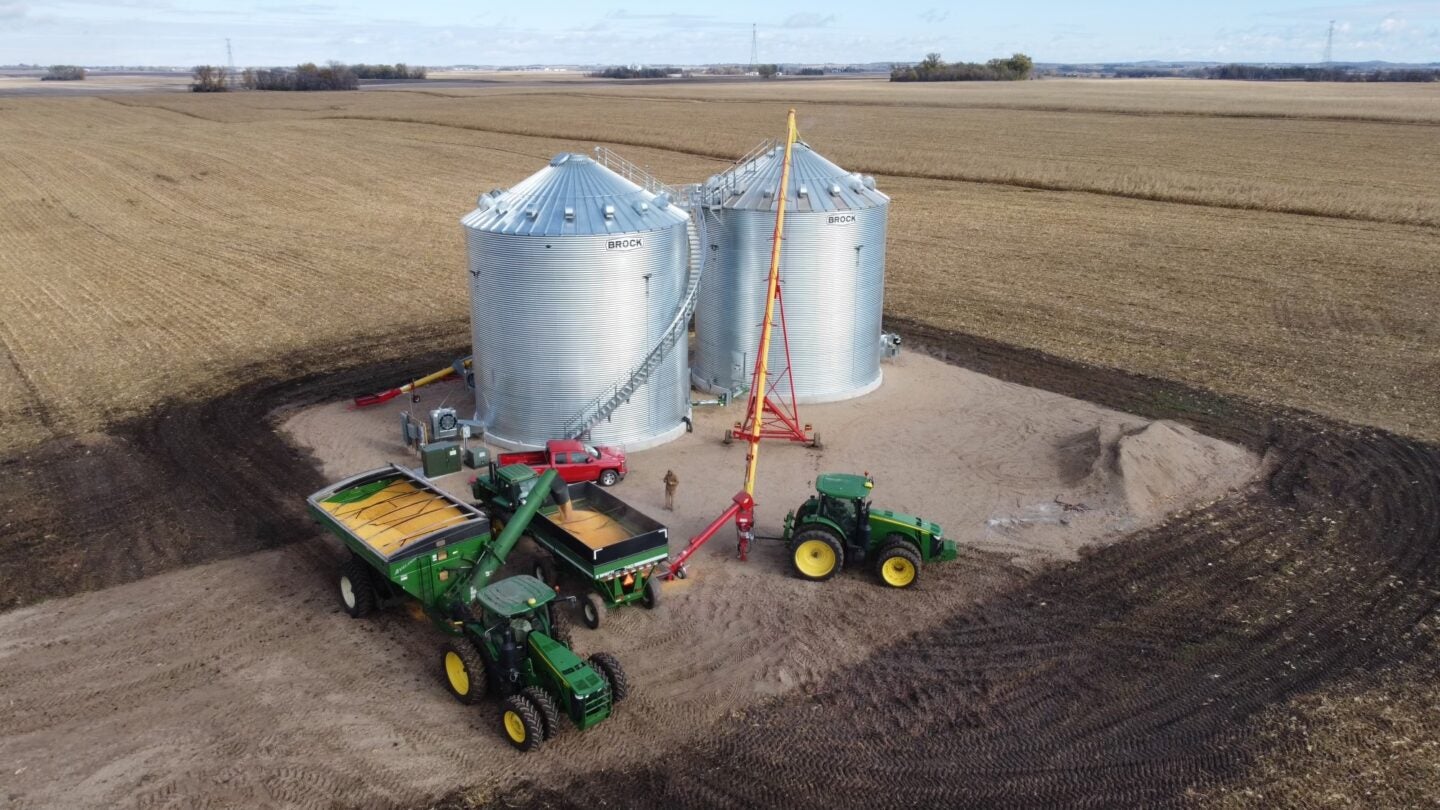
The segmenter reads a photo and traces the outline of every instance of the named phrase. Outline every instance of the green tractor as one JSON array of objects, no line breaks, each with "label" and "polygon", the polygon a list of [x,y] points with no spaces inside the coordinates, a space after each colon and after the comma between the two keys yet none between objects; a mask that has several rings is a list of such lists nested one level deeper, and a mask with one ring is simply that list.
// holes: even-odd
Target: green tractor
[{"label": "green tractor", "polygon": [[868,499],[875,483],[867,476],[827,472],[816,479],[817,494],[810,497],[796,510],[786,515],[782,537],[791,552],[792,567],[799,577],[812,581],[826,581],[847,565],[870,564],[882,583],[895,588],[908,588],[918,581],[921,563],[948,561],[958,558],[958,549],[953,540],[945,539],[940,525],[909,515],[872,507]]},{"label": "green tractor", "polygon": [[491,693],[502,699],[501,720],[503,734],[518,750],[529,751],[559,732],[562,713],[579,729],[586,730],[609,717],[612,703],[628,696],[628,681],[616,658],[607,653],[595,653],[584,661],[570,649],[566,632],[557,628],[552,608],[556,598],[555,591],[533,576],[521,575],[501,580],[480,590],[476,599],[478,624],[464,637],[453,639],[443,657],[446,684],[456,699],[465,704],[477,703]]},{"label": "green tractor", "polygon": [[[413,599],[450,639],[441,656],[444,683],[460,702],[471,705],[490,695],[501,700],[500,725],[503,735],[519,750],[528,752],[559,732],[562,713],[580,730],[591,728],[611,715],[613,702],[625,698],[630,686],[617,660],[607,653],[596,653],[584,661],[570,649],[568,635],[556,625],[556,592],[532,575],[519,575],[492,582],[546,498],[537,495],[523,499],[497,535],[488,515],[444,491],[411,470],[395,465],[348,478],[308,497],[310,512],[342,540],[350,552],[337,580],[341,608],[352,617],[362,618],[388,599]],[[535,482],[538,489],[568,500],[568,491],[550,469]]]}]

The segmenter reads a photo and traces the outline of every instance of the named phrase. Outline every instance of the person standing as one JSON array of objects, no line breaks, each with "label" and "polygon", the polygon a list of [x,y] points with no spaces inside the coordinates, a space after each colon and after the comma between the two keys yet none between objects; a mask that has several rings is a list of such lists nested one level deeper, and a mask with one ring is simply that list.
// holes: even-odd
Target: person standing
[{"label": "person standing", "polygon": [[679,481],[678,476],[671,470],[667,470],[663,480],[665,492],[665,510],[674,511],[674,497]]}]

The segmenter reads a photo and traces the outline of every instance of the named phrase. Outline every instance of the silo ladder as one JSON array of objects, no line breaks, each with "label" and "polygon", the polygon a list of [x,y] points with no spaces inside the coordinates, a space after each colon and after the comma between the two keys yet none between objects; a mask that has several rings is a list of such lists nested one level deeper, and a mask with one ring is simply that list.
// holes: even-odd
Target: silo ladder
[{"label": "silo ladder", "polygon": [[707,256],[708,239],[706,222],[699,204],[699,187],[691,187],[687,195],[692,217],[686,229],[690,252],[689,271],[683,297],[676,313],[659,342],[622,382],[596,396],[566,425],[562,435],[567,438],[584,438],[594,426],[606,420],[642,386],[676,346],[688,335],[688,326],[698,298],[698,291]]}]

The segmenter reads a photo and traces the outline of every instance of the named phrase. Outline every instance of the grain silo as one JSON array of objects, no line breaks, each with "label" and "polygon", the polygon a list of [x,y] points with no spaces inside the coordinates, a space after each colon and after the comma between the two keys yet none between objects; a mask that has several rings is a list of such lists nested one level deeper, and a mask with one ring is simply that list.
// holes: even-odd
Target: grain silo
[{"label": "grain silo", "polygon": [[[879,386],[882,373],[879,365],[889,198],[875,189],[874,179],[843,170],[800,141],[793,146],[781,270],[784,309],[796,396],[800,402],[827,402],[859,396]],[[749,383],[763,310],[784,147],[765,145],[704,185],[708,239],[718,254],[701,281],[696,314],[696,348],[691,378],[696,387],[711,391],[737,391]],[[783,367],[785,347],[777,337],[770,359],[771,368]]]},{"label": "grain silo", "polygon": [[476,418],[486,425],[487,439],[506,447],[537,447],[549,439],[573,437],[588,425],[588,439],[599,444],[625,444],[633,450],[670,440],[683,433],[689,406],[688,359],[683,345],[654,357],[680,312],[690,270],[690,217],[664,194],[651,193],[583,154],[560,154],[538,172],[512,188],[482,195],[475,210],[463,218],[470,270]]}]

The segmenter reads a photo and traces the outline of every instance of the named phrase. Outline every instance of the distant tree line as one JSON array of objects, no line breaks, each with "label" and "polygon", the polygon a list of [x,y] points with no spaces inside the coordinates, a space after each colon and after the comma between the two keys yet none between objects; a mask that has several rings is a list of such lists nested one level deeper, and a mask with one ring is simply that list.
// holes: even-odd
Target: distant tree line
[{"label": "distant tree line", "polygon": [[1360,82],[1431,82],[1440,81],[1440,70],[1420,69],[1402,69],[1363,71],[1341,67],[1267,66],[1238,64],[1200,68],[1193,74],[1203,78],[1258,81]]},{"label": "distant tree line", "polygon": [[922,62],[913,66],[898,66],[892,69],[890,80],[895,82],[934,81],[1010,81],[1030,79],[1034,69],[1033,61],[1028,56],[1018,53],[1007,59],[991,59],[985,64],[961,62],[945,63],[939,53],[929,53]]},{"label": "distant tree line", "polygon": [[427,75],[427,68],[423,66],[410,67],[404,63],[397,63],[393,65],[383,64],[372,65],[362,63],[349,66],[359,79],[425,79]]},{"label": "distant tree line", "polygon": [[806,76],[819,76],[825,74],[825,70],[821,68],[808,67],[806,68],[802,68],[797,71],[797,75]]},{"label": "distant tree line", "polygon": [[84,80],[86,77],[86,72],[83,67],[71,65],[54,65],[49,66],[47,74],[42,77],[42,81],[61,81]]},{"label": "distant tree line", "polygon": [[230,90],[230,85],[228,71],[223,67],[207,65],[202,65],[192,68],[193,81],[190,87],[193,92],[224,92]]},{"label": "distant tree line", "polygon": [[665,78],[675,72],[674,68],[663,67],[637,68],[625,66],[615,66],[587,74],[592,77],[611,79],[654,79]]},{"label": "distant tree line", "polygon": [[271,69],[247,69],[242,73],[241,84],[246,90],[292,91],[356,90],[359,86],[359,78],[355,70],[349,66],[336,62],[331,62],[323,67],[310,63],[301,64],[292,69],[281,68]]}]

